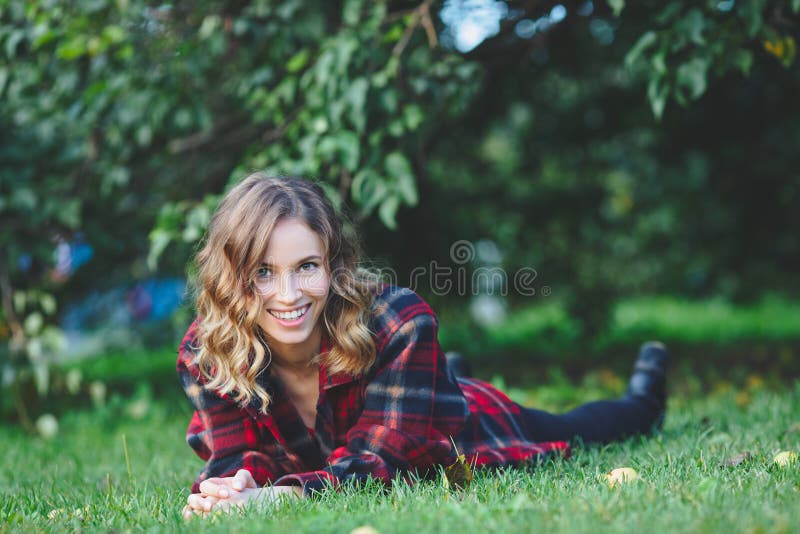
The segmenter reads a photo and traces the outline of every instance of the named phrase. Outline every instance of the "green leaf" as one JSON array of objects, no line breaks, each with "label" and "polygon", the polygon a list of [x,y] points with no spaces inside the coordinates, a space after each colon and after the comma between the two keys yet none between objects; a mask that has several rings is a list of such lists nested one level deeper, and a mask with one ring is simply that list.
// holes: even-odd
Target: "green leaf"
[{"label": "green leaf", "polygon": [[55,30],[47,28],[42,25],[37,25],[36,30],[36,35],[32,42],[31,46],[34,51],[44,46],[58,37],[58,34]]},{"label": "green leaf", "polygon": [[624,62],[627,67],[630,67],[637,62],[640,57],[645,51],[653,46],[657,41],[657,33],[651,30],[646,32],[642,35],[628,52],[625,57]]},{"label": "green leaf", "polygon": [[172,234],[164,229],[157,228],[150,232],[149,238],[150,242],[150,247],[147,259],[147,266],[151,271],[155,271],[158,263],[158,259],[172,240]]},{"label": "green leaf", "polygon": [[658,25],[666,25],[674,19],[679,15],[683,7],[682,2],[668,2],[662,11],[655,15],[654,20]]},{"label": "green leaf", "polygon": [[68,40],[57,48],[56,52],[56,56],[62,59],[69,60],[74,60],[84,55],[87,50],[87,41],[83,35],[77,35]]},{"label": "green leaf", "polygon": [[705,92],[707,85],[707,72],[709,64],[705,59],[699,58],[695,58],[677,67],[676,80],[678,85],[687,88],[692,99],[697,99]]},{"label": "green leaf", "polygon": [[657,77],[662,77],[667,73],[666,56],[666,51],[662,48],[652,55],[650,62],[653,71]]},{"label": "green leaf", "polygon": [[47,293],[43,293],[39,298],[40,304],[44,312],[48,315],[52,315],[56,310],[56,299],[51,294]]},{"label": "green leaf", "polygon": [[393,178],[393,182],[405,202],[410,205],[415,205],[418,201],[417,191],[413,172],[410,164],[405,156],[398,152],[393,152],[386,157],[385,167],[388,175]]},{"label": "green leaf", "polygon": [[657,77],[651,79],[648,85],[647,95],[650,103],[652,112],[657,120],[660,121],[662,117],[670,90],[669,86],[665,81],[663,77]]},{"label": "green leaf", "polygon": [[44,324],[44,320],[42,314],[38,312],[33,312],[26,317],[24,321],[24,329],[25,333],[29,336],[34,336],[38,334]]},{"label": "green leaf", "polygon": [[330,184],[325,182],[320,182],[319,185],[324,191],[327,197],[333,205],[335,210],[340,213],[343,204],[343,200],[337,189]]},{"label": "green leaf", "polygon": [[409,131],[415,131],[424,120],[424,114],[422,110],[418,105],[411,104],[406,106],[403,111],[403,117],[405,124]]},{"label": "green leaf", "polygon": [[68,227],[73,229],[77,229],[80,227],[82,206],[80,199],[74,198],[60,201],[60,208],[57,214],[58,219]]},{"label": "green leaf", "polygon": [[753,61],[753,55],[752,51],[745,49],[739,49],[733,53],[732,57],[732,61],[737,67],[745,76],[749,75],[752,67]]},{"label": "green leaf", "polygon": [[5,48],[7,57],[12,58],[15,56],[17,47],[21,41],[25,38],[25,32],[22,30],[12,30],[9,35],[6,39],[6,44]]},{"label": "green leaf", "polygon": [[342,131],[337,134],[337,139],[341,156],[342,163],[348,170],[353,171],[358,167],[360,156],[360,141],[358,137],[355,133],[348,131]]},{"label": "green leaf", "polygon": [[37,205],[37,197],[34,191],[28,187],[20,187],[13,190],[11,198],[11,204],[15,207],[22,210],[33,210]]},{"label": "green leaf", "polygon": [[395,230],[397,226],[396,219],[396,215],[399,205],[399,198],[396,196],[390,196],[379,206],[379,216],[382,222],[391,230]]},{"label": "green leaf", "polygon": [[355,26],[360,22],[363,0],[348,0],[344,3],[343,10],[343,15],[342,19],[347,26]]},{"label": "green leaf", "polygon": [[200,39],[207,39],[212,36],[215,32],[222,24],[222,18],[218,15],[214,14],[204,17],[202,22],[198,31],[198,35]]},{"label": "green leaf", "polygon": [[13,303],[14,309],[17,314],[22,314],[23,311],[27,303],[27,297],[24,291],[15,291],[13,295]]},{"label": "green leaf", "polygon": [[126,34],[125,30],[121,27],[116,25],[109,25],[103,29],[103,33],[102,34],[107,43],[113,44],[117,44],[125,40]]},{"label": "green leaf", "polygon": [[346,89],[345,98],[349,105],[351,112],[349,118],[352,123],[355,127],[357,132],[361,133],[365,130],[366,120],[366,104],[367,94],[369,87],[369,82],[364,77],[353,80]]},{"label": "green leaf", "polygon": [[689,40],[699,45],[704,45],[706,41],[703,35],[706,25],[705,18],[698,8],[692,8],[676,25],[676,30],[685,36]]},{"label": "green leaf", "polygon": [[369,169],[364,169],[355,174],[351,183],[350,191],[352,199],[355,203],[361,205],[365,202],[366,189],[367,182],[371,180],[370,175],[372,171]]},{"label": "green leaf", "polygon": [[143,147],[149,145],[151,141],[153,136],[153,132],[152,127],[148,124],[143,124],[138,128],[136,130],[135,136],[138,144]]},{"label": "green leaf", "polygon": [[625,6],[625,0],[608,0],[608,5],[612,8],[614,17],[619,17]]},{"label": "green leaf", "polygon": [[791,3],[791,8],[793,13],[797,14],[800,10],[800,0],[792,0]]},{"label": "green leaf", "polygon": [[186,224],[180,238],[185,242],[192,243],[200,239],[200,238],[210,222],[211,216],[211,212],[208,206],[202,203],[194,206],[188,213],[186,217]]},{"label": "green leaf", "polygon": [[343,166],[349,170],[354,171],[358,166],[360,155],[360,142],[358,136],[350,131],[339,131],[337,133],[323,137],[317,146],[317,153],[325,160],[337,159]]},{"label": "green leaf", "polygon": [[386,197],[389,191],[382,178],[375,173],[373,169],[365,169],[355,174],[351,187],[351,195],[355,203],[361,207],[361,213],[366,216]]},{"label": "green leaf", "polygon": [[310,51],[306,48],[298,52],[288,60],[286,64],[286,68],[287,72],[292,73],[298,72],[304,68],[308,62],[310,55]]},{"label": "green leaf", "polygon": [[738,14],[746,26],[748,36],[752,38],[758,35],[764,25],[763,20],[763,11],[765,7],[763,0],[743,0],[737,12]]},{"label": "green leaf", "polygon": [[394,43],[400,40],[404,32],[405,26],[400,23],[396,23],[385,33],[382,40],[386,43]]}]

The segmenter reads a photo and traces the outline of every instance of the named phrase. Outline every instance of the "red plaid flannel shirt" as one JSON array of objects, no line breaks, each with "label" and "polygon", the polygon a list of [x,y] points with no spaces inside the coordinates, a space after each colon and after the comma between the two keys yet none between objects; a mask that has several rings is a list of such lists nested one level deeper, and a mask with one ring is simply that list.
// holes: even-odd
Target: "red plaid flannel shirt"
[{"label": "red plaid flannel shirt", "polygon": [[[187,430],[187,442],[206,463],[191,489],[197,493],[200,482],[206,478],[232,476],[239,469],[248,469],[259,484],[302,485],[306,493],[348,481],[363,481],[369,476],[388,482],[398,474],[414,470],[424,473],[434,465],[448,465],[456,459],[451,439],[470,462],[484,466],[515,465],[551,452],[569,455],[568,445],[562,442],[532,443],[528,438],[518,405],[490,385],[475,379],[455,379],[449,371],[437,337],[438,322],[431,308],[412,290],[387,285],[373,298],[371,326],[377,351],[376,363],[363,375],[327,374],[323,356],[319,374],[319,396],[315,429],[309,431],[276,378],[266,370],[259,378],[272,397],[268,415],[260,412],[260,400],[241,406],[226,396],[205,389],[195,361],[197,322],[193,323],[180,346],[177,367],[182,384],[196,411]],[[323,337],[322,354],[328,351],[331,342]]]}]

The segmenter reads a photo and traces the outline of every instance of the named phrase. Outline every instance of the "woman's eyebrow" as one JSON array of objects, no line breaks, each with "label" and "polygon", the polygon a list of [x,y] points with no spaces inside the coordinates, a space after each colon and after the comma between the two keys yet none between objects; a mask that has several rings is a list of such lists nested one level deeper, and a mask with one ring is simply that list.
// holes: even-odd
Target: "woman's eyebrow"
[{"label": "woman's eyebrow", "polygon": [[[295,264],[295,265],[299,265],[304,263],[310,260],[315,260],[320,261],[323,259],[318,255],[311,255],[298,260]],[[262,266],[271,267],[274,265],[268,261],[266,262],[262,262],[260,265]]]}]

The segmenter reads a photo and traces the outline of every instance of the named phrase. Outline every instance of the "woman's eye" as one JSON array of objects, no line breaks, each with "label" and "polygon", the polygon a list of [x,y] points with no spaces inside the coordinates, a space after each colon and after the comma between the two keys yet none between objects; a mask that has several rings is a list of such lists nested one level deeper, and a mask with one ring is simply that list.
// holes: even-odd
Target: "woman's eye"
[{"label": "woman's eye", "polygon": [[272,270],[266,267],[262,267],[257,270],[256,276],[259,278],[266,278],[270,277],[272,274]]},{"label": "woman's eye", "polygon": [[309,272],[314,270],[317,266],[318,265],[312,262],[307,262],[301,265],[299,270],[302,272]]}]

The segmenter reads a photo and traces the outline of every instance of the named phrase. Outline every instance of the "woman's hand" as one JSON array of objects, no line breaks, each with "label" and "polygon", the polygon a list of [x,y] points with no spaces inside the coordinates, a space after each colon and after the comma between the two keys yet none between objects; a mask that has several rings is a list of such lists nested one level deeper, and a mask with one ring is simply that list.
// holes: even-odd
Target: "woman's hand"
[{"label": "woman's hand", "polygon": [[259,488],[248,470],[239,470],[233,477],[215,478],[207,479],[200,484],[200,493],[190,495],[182,514],[187,520],[195,515],[205,516],[217,510],[228,511],[233,507],[242,507],[251,502],[273,504],[279,500],[282,495],[302,496],[302,489],[298,487],[286,486]]},{"label": "woman's hand", "polygon": [[218,477],[210,478],[201,482],[199,487],[201,494],[214,497],[221,499],[229,498],[233,492],[241,492],[247,489],[255,489],[259,487],[248,470],[241,469],[232,477],[226,477],[222,478]]}]

